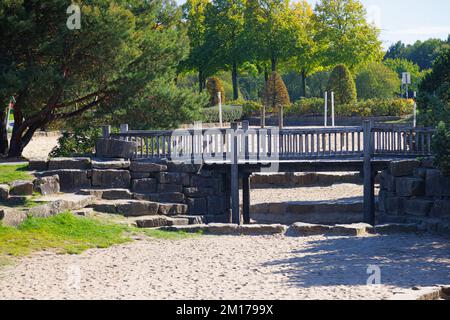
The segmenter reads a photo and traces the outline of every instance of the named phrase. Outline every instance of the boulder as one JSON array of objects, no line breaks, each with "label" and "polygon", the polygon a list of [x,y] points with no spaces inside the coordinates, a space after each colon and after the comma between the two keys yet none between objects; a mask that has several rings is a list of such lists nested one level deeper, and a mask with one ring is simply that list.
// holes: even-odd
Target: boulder
[{"label": "boulder", "polygon": [[389,173],[395,177],[410,176],[414,175],[413,174],[415,169],[420,166],[420,161],[416,160],[402,160],[398,161],[394,161],[390,162],[389,167]]},{"label": "boulder", "polygon": [[47,171],[48,169],[48,159],[46,158],[39,158],[41,159],[36,158],[34,159],[30,159],[28,169],[32,171]]},{"label": "boulder", "polygon": [[133,192],[142,193],[155,193],[156,191],[156,179],[152,178],[145,178],[141,179],[133,179],[131,184],[131,188]]},{"label": "boulder", "polygon": [[9,197],[9,192],[10,188],[9,185],[5,184],[0,184],[0,201],[4,201],[8,199]]},{"label": "boulder", "polygon": [[130,170],[134,172],[143,172],[154,173],[158,172],[167,171],[167,167],[166,165],[154,163],[146,161],[140,161],[134,160],[136,161],[132,161],[130,166]]},{"label": "boulder", "polygon": [[313,224],[303,223],[298,222],[291,225],[288,230],[288,235],[293,236],[305,236],[320,235],[324,235],[330,232],[331,230],[331,226],[317,224]]},{"label": "boulder", "polygon": [[125,159],[93,159],[92,162],[92,168],[95,169],[117,169],[115,170],[122,169],[128,169],[130,166],[130,161]]},{"label": "boulder", "polygon": [[135,142],[116,139],[102,138],[97,140],[96,147],[96,156],[100,158],[120,158],[131,159],[137,150],[138,144]]},{"label": "boulder", "polygon": [[240,234],[245,235],[257,235],[255,236],[264,235],[269,235],[284,234],[286,231],[287,227],[283,225],[277,224],[268,225],[260,224],[255,224],[251,225],[240,225],[238,229]]},{"label": "boulder", "polygon": [[184,186],[188,186],[190,182],[189,176],[190,175],[186,173],[172,172],[162,172],[159,174],[159,178],[158,180],[160,184],[171,184]]},{"label": "boulder", "polygon": [[35,191],[43,195],[47,195],[56,194],[60,192],[60,188],[59,177],[58,175],[52,175],[54,176],[41,177],[37,178],[33,183],[34,187],[34,191]]},{"label": "boulder", "polygon": [[187,210],[187,205],[183,204],[160,203],[159,206],[158,213],[162,215],[175,215],[186,214]]},{"label": "boulder", "polygon": [[130,188],[131,176],[129,170],[114,170],[110,169],[106,170],[92,169],[92,184],[94,187],[109,188]]},{"label": "boulder", "polygon": [[32,195],[33,193],[33,184],[31,181],[27,181],[17,180],[12,183],[10,189],[10,194],[13,195],[25,196]]},{"label": "boulder", "polygon": [[426,200],[420,199],[408,199],[404,201],[404,210],[405,214],[409,215],[420,216],[428,216],[433,205],[433,201]]},{"label": "boulder", "polygon": [[25,220],[27,219],[28,215],[24,212],[12,209],[0,209],[0,225],[5,226],[13,227],[17,227],[19,225]]},{"label": "boulder", "polygon": [[91,187],[91,181],[88,176],[88,170],[65,169],[63,170],[54,170],[36,173],[36,176],[43,177],[57,175],[59,176],[60,190],[63,192],[71,192],[73,191]]},{"label": "boulder", "polygon": [[417,196],[425,195],[425,184],[424,180],[420,178],[408,177],[401,177],[396,179],[396,192],[398,196],[406,197]]},{"label": "boulder", "polygon": [[207,210],[207,202],[206,198],[187,198],[188,209],[188,213],[191,215],[201,215],[206,214]]},{"label": "boulder", "polygon": [[90,158],[85,157],[69,158],[62,157],[60,158],[52,158],[49,160],[48,169],[50,170],[71,169],[86,170],[91,168],[91,162]]}]

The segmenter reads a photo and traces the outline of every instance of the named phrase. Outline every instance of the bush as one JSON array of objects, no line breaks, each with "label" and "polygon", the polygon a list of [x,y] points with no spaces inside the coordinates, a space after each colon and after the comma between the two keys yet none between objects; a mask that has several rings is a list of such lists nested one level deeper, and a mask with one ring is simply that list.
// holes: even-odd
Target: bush
[{"label": "bush", "polygon": [[327,87],[327,91],[333,91],[335,96],[335,102],[337,105],[346,104],[350,104],[355,103],[357,99],[357,95],[355,83],[351,74],[347,67],[344,65],[339,65],[335,67],[330,76]]},{"label": "bush", "polygon": [[289,114],[310,115],[323,115],[324,109],[324,99],[322,98],[303,98],[299,100],[292,104],[291,108],[285,113]]},{"label": "bush", "polygon": [[393,98],[395,93],[399,91],[401,82],[396,73],[386,66],[380,63],[371,63],[360,71],[356,79],[357,95],[359,99],[372,99],[376,98],[381,99],[386,99]]},{"label": "bush", "polygon": [[81,156],[90,155],[94,154],[95,144],[97,140],[101,135],[101,128],[94,127],[92,128],[78,128],[71,132],[64,132],[58,140],[58,145],[51,151],[50,156],[53,157],[62,157]]},{"label": "bush", "polygon": [[221,94],[221,99],[223,104],[226,101],[225,92],[221,79],[217,77],[212,77],[207,80],[207,85],[206,85],[210,98],[210,106],[215,106],[219,104],[218,93],[220,92]]},{"label": "bush", "polygon": [[260,102],[254,101],[246,101],[242,104],[243,112],[243,116],[246,117],[255,116],[259,116],[262,108],[262,104]]},{"label": "bush", "polygon": [[[232,122],[241,119],[243,114],[243,110],[242,106],[237,106],[223,105],[222,110],[223,122]],[[220,121],[219,116],[219,109],[218,105],[213,107],[205,108],[202,111],[202,120],[207,123],[217,123]]]},{"label": "bush", "polygon": [[263,96],[263,102],[266,108],[270,108],[274,111],[279,110],[280,107],[284,107],[290,105],[290,101],[288,92],[286,87],[280,75],[276,72],[272,72],[272,73],[268,80],[264,89]]},{"label": "bush", "polygon": [[437,130],[433,137],[432,146],[433,151],[435,155],[435,164],[441,171],[445,176],[450,176],[450,127],[447,128],[444,122],[440,122],[437,128]]}]

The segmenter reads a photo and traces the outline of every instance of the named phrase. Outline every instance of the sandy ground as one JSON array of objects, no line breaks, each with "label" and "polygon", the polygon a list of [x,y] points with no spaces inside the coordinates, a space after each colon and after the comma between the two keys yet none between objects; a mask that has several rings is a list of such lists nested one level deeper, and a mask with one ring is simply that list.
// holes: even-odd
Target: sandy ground
[{"label": "sandy ground", "polygon": [[266,203],[276,203],[290,201],[294,202],[301,201],[317,201],[345,199],[355,199],[362,198],[363,194],[363,185],[347,184],[336,184],[336,185],[325,187],[313,187],[283,188],[275,188],[251,189],[251,204]]},{"label": "sandy ground", "polygon": [[39,134],[34,136],[30,142],[24,150],[23,155],[24,157],[29,159],[34,158],[43,158],[47,157],[52,150],[58,143],[58,139],[60,135],[58,132],[50,132],[45,135],[41,135]]},{"label": "sandy ground", "polygon": [[[450,283],[450,244],[447,239],[426,235],[397,235],[393,236],[375,236],[360,238],[337,237],[329,238],[322,237],[294,238],[278,236],[261,237],[204,236],[175,241],[163,240],[142,240],[106,249],[92,249],[80,255],[58,255],[51,253],[40,253],[22,260],[15,266],[8,266],[0,269],[0,299],[231,299],[385,299],[416,286],[427,286]],[[381,285],[367,285],[367,270],[369,265],[380,267]]]}]

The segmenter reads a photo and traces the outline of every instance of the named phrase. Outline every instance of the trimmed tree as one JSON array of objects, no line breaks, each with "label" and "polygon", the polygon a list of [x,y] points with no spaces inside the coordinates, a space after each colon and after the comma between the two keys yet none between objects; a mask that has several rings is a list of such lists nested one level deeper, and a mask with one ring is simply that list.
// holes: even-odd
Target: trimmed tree
[{"label": "trimmed tree", "polygon": [[221,97],[222,103],[225,102],[225,93],[223,85],[221,80],[217,77],[212,77],[208,79],[207,84],[207,90],[210,96],[210,104],[211,106],[215,106],[219,104],[219,100],[218,95],[219,91],[221,93]]},{"label": "trimmed tree", "polygon": [[392,98],[399,90],[401,84],[399,79],[397,73],[393,71],[382,63],[370,63],[358,73],[356,79],[357,95],[359,99],[371,99],[375,98],[386,99]]},{"label": "trimmed tree", "polygon": [[272,73],[268,80],[264,89],[263,98],[263,104],[262,125],[263,128],[265,124],[265,108],[270,108],[275,111],[278,111],[279,115],[279,126],[281,130],[283,127],[283,108],[289,105],[290,101],[288,91],[280,75],[276,72],[272,72]]},{"label": "trimmed tree", "polygon": [[335,96],[335,101],[338,105],[355,103],[357,100],[357,94],[355,82],[348,68],[344,65],[337,65],[334,69],[331,74],[328,82],[327,91],[333,91]]}]

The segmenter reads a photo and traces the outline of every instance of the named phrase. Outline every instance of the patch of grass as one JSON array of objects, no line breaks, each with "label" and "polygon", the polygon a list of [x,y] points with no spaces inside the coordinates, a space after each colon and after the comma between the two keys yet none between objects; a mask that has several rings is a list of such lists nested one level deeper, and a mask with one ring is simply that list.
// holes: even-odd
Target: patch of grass
[{"label": "patch of grass", "polygon": [[130,231],[128,227],[119,225],[104,223],[94,219],[77,217],[70,213],[66,212],[49,218],[35,218],[31,217],[26,220],[17,228],[0,226],[0,256],[22,256],[30,253],[34,251],[40,251],[49,249],[53,249],[60,253],[78,254],[90,248],[105,248],[115,244],[125,243],[131,240],[128,233]]},{"label": "patch of grass", "polygon": [[34,178],[33,177],[28,170],[28,165],[26,164],[22,164],[24,165],[0,165],[0,183],[8,183],[12,182],[16,180],[31,180]]},{"label": "patch of grass", "polygon": [[390,121],[386,121],[383,123],[388,124],[403,124],[407,125],[412,124],[413,120],[413,116],[408,116],[404,117],[400,118],[402,119]]}]

